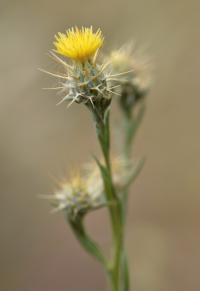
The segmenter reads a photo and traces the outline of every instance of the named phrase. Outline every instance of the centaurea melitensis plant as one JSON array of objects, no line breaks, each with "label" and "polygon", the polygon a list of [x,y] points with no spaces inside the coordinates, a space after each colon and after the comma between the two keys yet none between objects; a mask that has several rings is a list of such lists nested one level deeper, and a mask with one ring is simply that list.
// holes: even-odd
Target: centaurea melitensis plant
[{"label": "centaurea melitensis plant", "polygon": [[[53,195],[46,197],[51,199],[55,211],[62,210],[75,235],[85,249],[101,263],[110,281],[110,287],[112,291],[130,291],[128,264],[124,244],[127,202],[129,187],[140,171],[144,162],[144,158],[137,163],[131,162],[131,150],[134,137],[143,115],[145,106],[145,97],[149,87],[149,77],[146,70],[146,64],[138,61],[134,57],[129,49],[121,49],[110,54],[103,63],[98,63],[98,53],[104,41],[100,28],[95,33],[92,28],[80,28],[75,27],[55,36],[55,50],[50,52],[51,56],[62,65],[64,72],[59,74],[43,71],[60,79],[59,86],[55,88],[62,92],[63,98],[59,103],[67,101],[70,106],[74,102],[85,106],[92,115],[96,130],[97,137],[102,151],[103,159],[97,159],[88,167],[83,169],[77,174],[61,185],[60,189]],[[105,206],[109,212],[111,224],[112,238],[111,254],[108,258],[97,243],[91,239],[86,230],[83,221],[86,214]],[[110,149],[110,110],[113,99],[117,99],[123,116],[122,128],[123,136],[123,150],[117,158],[111,158]],[[68,63],[65,58],[70,59]]]}]

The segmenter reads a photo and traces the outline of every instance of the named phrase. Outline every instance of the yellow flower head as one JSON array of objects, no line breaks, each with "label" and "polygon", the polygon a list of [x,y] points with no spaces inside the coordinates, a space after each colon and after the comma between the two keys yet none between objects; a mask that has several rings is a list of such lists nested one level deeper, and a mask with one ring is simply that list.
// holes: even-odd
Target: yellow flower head
[{"label": "yellow flower head", "polygon": [[93,28],[91,27],[89,28],[83,27],[80,29],[77,27],[69,29],[68,29],[65,34],[60,32],[55,36],[56,40],[54,44],[56,48],[56,52],[62,55],[77,61],[83,62],[91,58],[103,44],[104,38],[103,38],[101,30],[99,29],[95,32],[93,32]]}]

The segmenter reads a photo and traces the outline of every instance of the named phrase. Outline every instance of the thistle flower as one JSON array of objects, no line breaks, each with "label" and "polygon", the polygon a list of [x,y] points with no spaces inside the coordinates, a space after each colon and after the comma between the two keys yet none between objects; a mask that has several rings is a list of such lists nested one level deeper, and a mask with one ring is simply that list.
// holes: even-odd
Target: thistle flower
[{"label": "thistle flower", "polygon": [[[141,51],[135,51],[132,44],[124,45],[121,49],[111,52],[109,59],[114,72],[119,76],[114,81],[120,82],[121,86],[120,91],[118,88],[118,92],[120,95],[120,103],[123,110],[129,114],[134,104],[143,97],[144,97],[150,88],[152,80],[150,70],[151,72],[151,66],[149,60],[143,56],[141,56]],[[122,78],[121,78],[121,74],[124,70],[129,72]]]},{"label": "thistle flower", "polygon": [[[108,64],[98,64],[97,59],[98,53],[103,44],[104,39],[101,30],[99,29],[94,33],[92,27],[88,28],[83,27],[80,29],[76,27],[67,30],[65,34],[59,33],[55,36],[56,40],[54,43],[56,49],[50,52],[51,57],[62,66],[64,73],[53,73],[42,70],[42,71],[60,79],[59,86],[54,88],[46,88],[51,89],[59,90],[64,96],[58,104],[62,103],[64,101],[69,101],[68,107],[74,102],[78,103],[82,103],[91,108],[92,107],[104,112],[110,104],[111,100],[111,95],[114,94],[112,85],[109,79],[110,77],[106,71]],[[72,61],[70,63],[56,55],[59,54],[67,58]]]},{"label": "thistle flower", "polygon": [[101,185],[96,184],[94,180],[88,179],[79,173],[74,176],[68,181],[66,181],[60,185],[60,190],[56,191],[54,195],[46,196],[44,197],[51,200],[54,207],[54,211],[65,211],[70,218],[75,219],[78,215],[82,215],[87,213],[87,212],[104,206],[105,203],[104,198],[102,195],[102,189]]},{"label": "thistle flower", "polygon": [[[100,171],[96,163],[94,162],[88,164],[83,168],[82,172],[72,176],[69,180],[60,183],[59,188],[53,195],[47,195],[42,197],[51,201],[54,208],[53,211],[55,212],[60,211],[64,211],[71,217],[75,219],[77,215],[86,213],[89,211],[97,209],[102,207],[106,205],[106,199],[103,182]],[[132,173],[133,167],[132,163],[128,162],[122,157],[116,157],[111,159],[111,164],[113,175],[113,181],[116,188],[119,193],[124,188],[129,180]]]},{"label": "thistle flower", "polygon": [[127,83],[127,82],[131,84],[140,92],[147,92],[149,89],[152,82],[152,79],[150,71],[151,71],[151,66],[150,62],[148,58],[142,55],[140,51],[136,51],[132,43],[125,45],[118,50],[111,52],[109,59],[112,66],[115,72],[120,73],[124,71],[128,71],[130,72],[126,74],[125,78],[121,79],[122,84],[123,83]]}]

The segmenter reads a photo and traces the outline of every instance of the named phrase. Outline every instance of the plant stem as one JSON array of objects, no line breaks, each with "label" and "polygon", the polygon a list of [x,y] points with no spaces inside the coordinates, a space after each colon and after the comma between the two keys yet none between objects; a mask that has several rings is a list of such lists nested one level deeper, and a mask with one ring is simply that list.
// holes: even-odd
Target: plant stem
[{"label": "plant stem", "polygon": [[[131,151],[134,139],[145,112],[145,103],[142,103],[136,116],[134,112],[127,110],[129,111],[124,111],[124,127],[125,131],[124,142],[124,151],[125,159],[128,161],[131,157]],[[123,247],[122,270],[123,280],[122,278],[123,286],[123,291],[129,291],[130,289],[130,285],[129,270],[127,258],[126,253],[124,248]],[[126,225],[127,208],[128,192],[130,184],[129,183],[125,189],[124,189],[122,197],[123,197],[122,202],[123,216],[122,214],[123,220],[123,231],[124,233],[125,223]],[[142,168],[144,163],[144,159],[142,159],[137,166],[134,172],[134,174],[131,178],[131,183],[136,178]]]},{"label": "plant stem", "polygon": [[[93,114],[96,125],[96,131],[100,146],[104,157],[105,165],[102,165],[97,159],[97,162],[100,168],[104,184],[106,198],[109,205],[109,210],[111,222],[112,230],[113,243],[112,247],[113,251],[108,273],[112,291],[130,291],[129,276],[129,271],[127,259],[124,246],[124,238],[126,218],[127,209],[128,187],[129,185],[124,189],[123,198],[120,198],[117,193],[113,183],[112,172],[112,168],[110,160],[110,139],[109,116],[109,108],[100,104],[100,106],[87,106]],[[127,161],[130,157],[132,144],[139,125],[142,119],[144,111],[144,106],[141,106],[137,116],[134,116],[131,112],[124,116],[125,126],[125,131],[124,154]]]},{"label": "plant stem", "polygon": [[69,219],[67,216],[67,219],[76,237],[85,250],[92,255],[103,265],[107,272],[108,270],[108,263],[101,250],[97,244],[92,240],[86,232],[83,223],[83,217],[82,216],[78,217],[77,216],[76,220]]},{"label": "plant stem", "polygon": [[113,253],[110,272],[109,273],[111,285],[113,291],[120,291],[121,281],[120,283],[121,277],[122,249],[123,249],[123,231],[122,206],[121,201],[117,195],[114,185],[113,186],[112,172],[110,160],[110,143],[109,120],[109,113],[107,112],[104,116],[103,120],[96,120],[97,134],[99,142],[101,147],[105,162],[105,167],[104,169],[106,173],[104,177],[105,190],[108,202],[111,202],[109,209],[111,219],[113,239]]},{"label": "plant stem", "polygon": [[129,159],[131,155],[131,151],[133,142],[140,124],[143,118],[145,111],[145,103],[143,102],[140,106],[138,111],[136,115],[135,116],[134,112],[127,112],[129,113],[124,112],[124,123],[125,135],[124,139],[125,139],[124,145],[124,149],[125,157]]}]

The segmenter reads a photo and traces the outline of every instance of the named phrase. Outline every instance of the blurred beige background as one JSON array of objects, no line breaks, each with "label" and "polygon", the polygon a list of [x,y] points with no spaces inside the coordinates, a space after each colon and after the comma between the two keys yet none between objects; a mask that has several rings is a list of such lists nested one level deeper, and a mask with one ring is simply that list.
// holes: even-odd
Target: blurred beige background
[{"label": "blurred beige background", "polygon": [[[200,25],[200,2],[193,0],[130,0],[120,1],[116,0],[30,1],[4,1],[0,0],[0,33],[1,37],[0,54],[1,61],[0,72],[0,138],[0,187],[1,191],[0,218],[1,237],[0,242],[0,291],[101,291],[106,290],[106,281],[99,265],[83,252],[66,224],[61,214],[50,215],[50,206],[44,201],[37,198],[37,194],[48,194],[54,190],[55,182],[53,177],[60,178],[72,167],[89,160],[90,154],[98,151],[93,127],[89,115],[83,107],[75,105],[68,110],[65,105],[55,106],[58,99],[53,92],[42,91],[41,88],[55,84],[55,80],[38,72],[37,67],[50,68],[52,63],[46,55],[47,51],[52,48],[53,37],[55,33],[73,25],[92,25],[102,28],[106,39],[105,51],[112,46],[119,46],[129,39],[135,39],[139,45],[148,47],[149,54],[153,56],[156,69],[154,85],[148,100],[148,110],[137,138],[135,153],[137,157],[145,154],[148,158],[145,168],[132,189],[126,240],[130,257],[132,280],[132,291],[200,291],[199,271],[200,267],[199,197],[200,147],[199,125],[200,121],[199,73],[200,61],[199,53],[200,49],[199,29]],[[88,223],[92,233],[106,246],[108,242],[104,215],[99,213],[92,218],[88,216]]]}]

